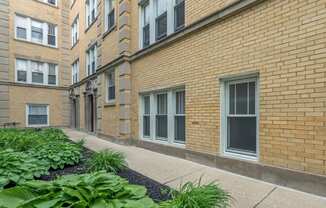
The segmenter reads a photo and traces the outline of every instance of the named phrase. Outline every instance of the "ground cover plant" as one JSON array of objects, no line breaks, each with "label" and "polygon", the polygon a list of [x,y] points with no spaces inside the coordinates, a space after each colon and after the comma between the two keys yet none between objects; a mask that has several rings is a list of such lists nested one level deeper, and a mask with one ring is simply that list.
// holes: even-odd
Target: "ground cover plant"
[{"label": "ground cover plant", "polygon": [[53,169],[64,168],[65,165],[70,165],[77,164],[81,158],[82,144],[75,144],[69,141],[66,135],[60,129],[52,129],[0,129],[0,190],[9,184],[17,184],[48,174],[48,170]]}]

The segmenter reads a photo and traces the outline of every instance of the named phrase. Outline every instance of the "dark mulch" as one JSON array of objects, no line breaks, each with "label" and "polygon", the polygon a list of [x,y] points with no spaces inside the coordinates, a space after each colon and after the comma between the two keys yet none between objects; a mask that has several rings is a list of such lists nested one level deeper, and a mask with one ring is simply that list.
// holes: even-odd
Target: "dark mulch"
[{"label": "dark mulch", "polygon": [[[171,197],[169,193],[170,189],[166,186],[139,173],[128,168],[118,173],[119,176],[128,180],[130,184],[141,185],[147,187],[149,197],[151,197],[154,201],[159,202],[169,200]],[[82,174],[87,172],[86,163],[87,159],[90,158],[93,153],[91,150],[84,148],[83,155],[82,159],[80,163],[73,166],[67,166],[63,169],[59,170],[50,170],[48,175],[39,177],[38,179],[48,181],[53,180],[60,176],[72,174]]]}]

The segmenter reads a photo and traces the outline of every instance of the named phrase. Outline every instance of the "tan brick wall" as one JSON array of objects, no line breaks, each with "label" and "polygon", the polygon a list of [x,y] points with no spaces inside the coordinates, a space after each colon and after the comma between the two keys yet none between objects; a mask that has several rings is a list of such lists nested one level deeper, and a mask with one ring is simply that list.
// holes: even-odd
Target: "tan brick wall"
[{"label": "tan brick wall", "polygon": [[138,93],[147,90],[181,85],[185,85],[186,91],[186,131],[187,140],[185,148],[214,155],[219,154],[220,128],[220,87],[219,78],[228,75],[236,76],[243,73],[259,72],[260,87],[260,128],[259,139],[260,163],[278,166],[320,174],[326,174],[326,142],[325,138],[326,128],[326,88],[325,84],[326,76],[326,54],[324,49],[326,45],[326,17],[325,2],[317,0],[310,1],[300,0],[283,1],[279,0],[270,0],[194,34],[187,37],[180,41],[142,58],[132,63],[132,130],[134,138],[138,138]]},{"label": "tan brick wall", "polygon": [[188,25],[213,13],[237,1],[238,0],[185,0],[186,21],[186,25]]},{"label": "tan brick wall", "polygon": [[32,88],[14,86],[10,86],[9,89],[10,97],[10,101],[9,103],[10,107],[9,112],[10,118],[10,122],[18,122],[20,123],[19,127],[26,127],[26,104],[45,104],[49,105],[49,117],[50,119],[49,124],[52,126],[69,126],[69,114],[65,113],[67,106],[63,105],[69,101],[68,95],[67,91],[50,89]]}]

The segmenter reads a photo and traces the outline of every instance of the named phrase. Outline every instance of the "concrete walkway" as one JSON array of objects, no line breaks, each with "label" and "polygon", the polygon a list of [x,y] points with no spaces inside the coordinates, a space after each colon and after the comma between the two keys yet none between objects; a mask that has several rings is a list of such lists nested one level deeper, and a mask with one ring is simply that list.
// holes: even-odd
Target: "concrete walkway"
[{"label": "concrete walkway", "polygon": [[112,143],[88,134],[70,129],[64,129],[65,133],[74,141],[78,141],[85,138],[85,146],[92,150],[97,151],[110,148],[122,152],[126,155],[128,162],[130,168],[143,174],[161,183],[177,189],[181,183],[189,181],[197,181],[201,176],[204,183],[216,181],[226,190],[231,194],[234,199],[232,203],[232,207],[237,208],[326,208],[326,198],[313,195],[287,188],[264,182],[235,174],[218,169],[209,167],[185,160],[161,154],[147,150],[131,146],[125,146]]}]

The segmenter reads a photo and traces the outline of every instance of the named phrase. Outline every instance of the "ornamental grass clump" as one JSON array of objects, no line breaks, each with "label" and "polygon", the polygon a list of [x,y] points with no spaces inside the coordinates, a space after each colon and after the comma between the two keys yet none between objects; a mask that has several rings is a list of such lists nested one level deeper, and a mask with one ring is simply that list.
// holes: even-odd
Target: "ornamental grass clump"
[{"label": "ornamental grass clump", "polygon": [[101,171],[103,170],[109,172],[115,173],[115,174],[124,169],[128,166],[126,160],[125,156],[123,153],[107,149],[109,150],[104,150],[97,153],[94,153],[90,159],[87,162],[88,171],[91,172]]},{"label": "ornamental grass clump", "polygon": [[171,193],[172,199],[168,201],[160,203],[160,208],[226,208],[230,206],[230,195],[219,187],[217,184],[213,183],[206,185],[195,184],[191,182],[188,182],[181,187],[179,191],[174,191]]}]

